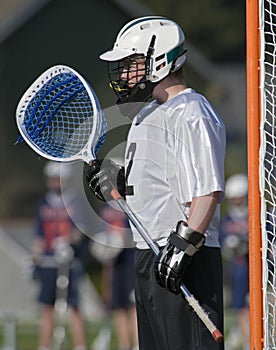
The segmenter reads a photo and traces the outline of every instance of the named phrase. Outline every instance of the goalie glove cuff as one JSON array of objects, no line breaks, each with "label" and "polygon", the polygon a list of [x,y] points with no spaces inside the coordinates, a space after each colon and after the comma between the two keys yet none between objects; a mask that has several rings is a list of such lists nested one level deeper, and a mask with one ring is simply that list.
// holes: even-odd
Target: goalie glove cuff
[{"label": "goalie glove cuff", "polygon": [[183,221],[179,221],[177,225],[176,231],[173,231],[170,235],[169,240],[171,244],[183,251],[190,256],[193,256],[199,248],[203,246],[205,242],[205,235],[199,232],[195,231],[191,228],[184,222]]}]

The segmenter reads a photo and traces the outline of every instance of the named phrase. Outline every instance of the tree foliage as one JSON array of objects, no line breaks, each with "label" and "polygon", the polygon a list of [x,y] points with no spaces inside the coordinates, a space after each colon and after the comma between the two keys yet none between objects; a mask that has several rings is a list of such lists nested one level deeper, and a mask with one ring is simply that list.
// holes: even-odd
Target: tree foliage
[{"label": "tree foliage", "polygon": [[154,14],[168,17],[178,22],[182,28],[188,40],[196,46],[213,61],[237,62],[245,60],[245,1],[237,0],[194,0],[190,1],[168,0],[163,0],[159,1],[153,0],[142,0],[140,1],[152,10]]}]

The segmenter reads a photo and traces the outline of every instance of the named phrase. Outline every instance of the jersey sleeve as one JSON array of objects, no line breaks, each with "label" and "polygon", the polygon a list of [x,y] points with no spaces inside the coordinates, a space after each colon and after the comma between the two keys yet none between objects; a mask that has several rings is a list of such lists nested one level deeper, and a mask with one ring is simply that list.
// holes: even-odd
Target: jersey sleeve
[{"label": "jersey sleeve", "polygon": [[191,202],[193,198],[206,195],[212,192],[218,191],[222,192],[220,200],[222,199],[224,190],[224,168],[225,146],[225,130],[223,124],[214,118],[205,118],[204,116],[199,118],[191,118],[187,121],[183,122],[178,133],[177,148],[177,173],[179,190],[179,195],[181,203]]}]

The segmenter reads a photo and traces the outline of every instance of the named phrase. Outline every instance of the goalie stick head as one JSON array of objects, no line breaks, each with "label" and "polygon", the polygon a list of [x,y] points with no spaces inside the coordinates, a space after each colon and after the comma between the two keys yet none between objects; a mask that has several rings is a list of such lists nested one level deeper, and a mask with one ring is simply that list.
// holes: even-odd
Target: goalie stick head
[{"label": "goalie stick head", "polygon": [[89,162],[94,159],[105,138],[106,127],[106,120],[97,98],[92,88],[81,75],[71,68],[66,66],[59,65],[50,68],[41,75],[29,88],[25,93],[19,103],[16,112],[17,125],[21,135],[16,142],[24,140],[34,151],[43,157],[52,160],[65,162],[80,159]]}]

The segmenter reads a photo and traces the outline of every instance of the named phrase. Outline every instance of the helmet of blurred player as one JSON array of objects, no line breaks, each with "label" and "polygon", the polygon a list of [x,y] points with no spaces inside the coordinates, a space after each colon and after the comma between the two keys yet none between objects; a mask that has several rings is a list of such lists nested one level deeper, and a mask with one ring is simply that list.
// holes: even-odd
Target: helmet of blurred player
[{"label": "helmet of blurred player", "polygon": [[47,178],[59,177],[60,178],[65,180],[70,178],[71,172],[71,166],[70,166],[67,164],[63,164],[63,165],[60,163],[52,161],[48,161],[50,162],[47,162],[44,168],[44,173]]},{"label": "helmet of blurred player", "polygon": [[89,249],[91,253],[98,261],[102,263],[106,263],[111,261],[115,259],[122,251],[124,249],[125,245],[124,239],[121,232],[114,230],[104,231],[97,233],[93,236],[93,240],[89,243]]},{"label": "helmet of blurred player", "polygon": [[225,194],[226,198],[231,199],[236,198],[243,197],[247,196],[248,190],[248,179],[246,175],[244,174],[237,174],[230,176],[226,182],[225,190]]},{"label": "helmet of blurred player", "polygon": [[[100,59],[108,62],[109,70],[110,85],[118,97],[117,103],[134,102],[142,102],[150,98],[155,85],[171,73],[181,68],[185,61],[186,57],[184,47],[185,35],[177,23],[164,17],[156,16],[148,16],[133,20],[126,24],[119,33],[111,50],[100,55]],[[143,58],[145,65],[143,69],[144,75],[133,87],[129,87],[121,77],[123,70],[127,69],[126,62],[135,58]]]}]

